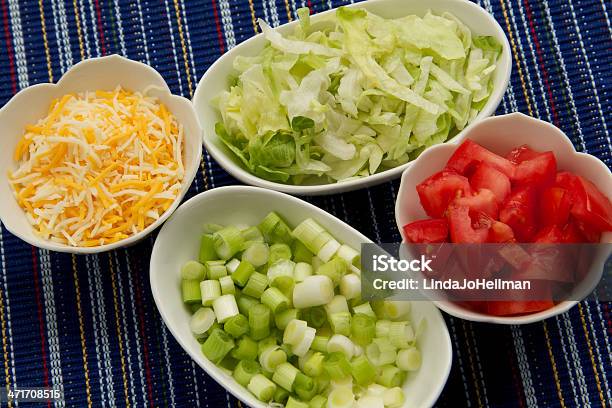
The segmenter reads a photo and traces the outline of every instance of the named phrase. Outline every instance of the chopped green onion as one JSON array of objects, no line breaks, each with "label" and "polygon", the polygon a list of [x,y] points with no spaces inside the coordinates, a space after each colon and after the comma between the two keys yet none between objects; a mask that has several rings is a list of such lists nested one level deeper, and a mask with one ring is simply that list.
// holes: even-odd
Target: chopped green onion
[{"label": "chopped green onion", "polygon": [[327,402],[327,398],[321,395],[316,395],[310,400],[309,404],[309,408],[326,408]]},{"label": "chopped green onion", "polygon": [[300,371],[290,363],[285,362],[277,366],[272,379],[274,382],[284,389],[290,392],[293,390],[293,386],[296,376]]},{"label": "chopped green onion", "polygon": [[353,299],[361,297],[361,278],[353,273],[342,276],[340,283],[340,293],[347,299]]},{"label": "chopped green onion", "polygon": [[349,389],[342,388],[338,388],[331,391],[329,395],[328,394],[327,408],[352,408],[355,401],[353,392]]},{"label": "chopped green onion", "polygon": [[246,388],[252,393],[261,401],[266,403],[270,401],[273,397],[276,390],[276,385],[265,376],[262,374],[255,374],[251,379]]},{"label": "chopped green onion", "polygon": [[275,345],[274,346],[270,346],[263,350],[259,356],[259,361],[264,370],[272,372],[281,364],[287,362],[287,356],[285,352],[281,350],[279,346]]},{"label": "chopped green onion", "polygon": [[369,384],[366,390],[366,393],[373,396],[382,397],[384,394],[388,389],[388,388],[379,384],[373,383]]},{"label": "chopped green onion", "polygon": [[321,259],[314,255],[311,261],[311,265],[313,269],[313,271],[315,271],[324,263]]},{"label": "chopped green onion", "polygon": [[395,387],[400,386],[403,382],[405,375],[399,368],[393,365],[385,365],[382,366],[377,378],[377,382],[382,385],[386,387]]},{"label": "chopped green onion", "polygon": [[398,348],[406,348],[410,346],[415,339],[414,331],[411,326],[408,322],[402,321],[404,322],[391,322],[389,329],[389,339],[394,346]]},{"label": "chopped green onion", "polygon": [[202,228],[203,232],[207,234],[211,234],[222,229],[223,229],[223,225],[218,224],[214,223],[205,223]]},{"label": "chopped green onion", "polygon": [[306,400],[310,400],[316,394],[317,390],[316,385],[314,381],[311,377],[305,375],[300,372],[298,372],[295,379],[294,386],[294,391],[301,399]]},{"label": "chopped green onion", "polygon": [[328,375],[324,372],[321,376],[315,378],[315,381],[318,393],[321,393],[326,395],[331,382]]},{"label": "chopped green onion", "polygon": [[334,296],[334,287],[332,281],[327,276],[319,275],[308,276],[303,282],[296,284],[293,293],[293,305],[297,308],[303,308],[324,305],[330,302]]},{"label": "chopped green onion", "polygon": [[351,321],[351,335],[354,340],[358,345],[365,346],[371,342],[372,338],[374,338],[376,334],[375,323],[375,319],[365,314],[357,313],[352,316]]},{"label": "chopped green onion", "polygon": [[230,353],[219,363],[219,367],[223,368],[231,372],[235,369],[239,361],[232,357]]},{"label": "chopped green onion", "polygon": [[348,304],[345,297],[341,295],[335,295],[329,303],[324,306],[325,310],[327,313],[329,318],[332,314],[344,312],[349,312]]},{"label": "chopped green onion", "polygon": [[219,259],[214,248],[214,240],[212,236],[213,235],[205,234],[201,237],[200,245],[198,261],[203,264],[207,261]]},{"label": "chopped green onion", "polygon": [[291,234],[291,230],[279,215],[273,211],[265,216],[265,217],[258,226],[267,242],[275,244],[279,243],[284,244],[291,244],[293,238]]},{"label": "chopped green onion", "polygon": [[262,304],[257,304],[252,307],[249,311],[249,321],[250,331],[251,337],[255,340],[260,340],[265,338],[269,336],[270,332],[270,309],[266,306]]},{"label": "chopped green onion", "polygon": [[256,305],[260,303],[258,300],[252,297],[242,294],[241,295],[237,300],[237,303],[239,308],[239,312],[245,315],[246,316],[248,315],[250,310]]},{"label": "chopped green onion", "polygon": [[405,402],[405,396],[403,390],[398,386],[386,390],[383,395],[383,402],[385,407],[394,408],[399,408],[403,406]]},{"label": "chopped green onion", "polygon": [[303,262],[299,262],[295,264],[294,273],[294,278],[297,283],[304,281],[305,279],[313,274],[313,270],[312,266],[308,263]]},{"label": "chopped green onion", "polygon": [[269,265],[272,265],[278,261],[283,259],[286,260],[290,260],[292,256],[291,249],[287,244],[281,243],[277,243],[271,245],[269,249],[270,251],[268,262]]},{"label": "chopped green onion", "polygon": [[285,259],[281,259],[276,262],[268,267],[267,274],[271,286],[277,278],[283,277],[287,277],[292,279],[293,281],[295,264],[293,261]]},{"label": "chopped green onion", "polygon": [[229,259],[236,253],[241,251],[244,241],[239,229],[232,225],[229,226],[214,232],[212,236],[214,241],[215,249],[220,259]]},{"label": "chopped green onion", "polygon": [[290,396],[287,401],[285,408],[309,408],[309,404],[305,402],[297,400],[291,396]]},{"label": "chopped green onion", "polygon": [[181,285],[182,299],[185,304],[190,304],[201,303],[201,295],[200,282],[197,280],[182,280]]},{"label": "chopped green onion", "polygon": [[339,334],[334,334],[329,340],[327,345],[327,349],[328,353],[339,352],[345,355],[348,360],[352,358],[354,354],[354,345],[352,341],[347,337],[343,335]]},{"label": "chopped green onion", "polygon": [[221,296],[221,290],[220,285],[218,280],[205,280],[200,282],[201,300],[202,305],[207,306],[211,306],[214,300]]},{"label": "chopped green onion", "polygon": [[192,314],[198,311],[199,309],[203,307],[204,306],[200,303],[193,303],[188,305],[189,309],[190,310]]},{"label": "chopped green onion", "polygon": [[351,247],[343,244],[340,247],[337,252],[337,256],[343,259],[350,265],[359,266],[361,261],[359,252]]},{"label": "chopped green onion", "polygon": [[224,330],[234,338],[238,338],[246,334],[249,330],[248,318],[242,314],[238,314],[228,319],[227,319],[224,325]]},{"label": "chopped green onion", "polygon": [[367,385],[373,382],[376,376],[376,370],[365,355],[360,356],[355,358],[351,363],[352,368],[351,373],[353,377],[358,385],[363,386]]},{"label": "chopped green onion", "polygon": [[283,343],[294,345],[298,344],[304,336],[308,326],[306,321],[296,319],[289,322],[286,327],[284,331],[283,338]]},{"label": "chopped green onion", "polygon": [[356,344],[354,346],[354,356],[357,357],[361,356],[364,352],[364,348]]},{"label": "chopped green onion", "polygon": [[246,248],[242,254],[242,260],[251,263],[255,267],[259,267],[267,263],[269,258],[269,249],[268,245],[262,242],[256,242],[251,242]]},{"label": "chopped green onion", "polygon": [[298,356],[302,356],[306,354],[310,348],[316,334],[316,329],[309,327],[307,327],[302,338],[298,343],[293,345],[292,350],[293,354]]},{"label": "chopped green onion", "polygon": [[271,347],[275,347],[277,346],[277,342],[275,337],[271,335],[259,341],[258,342],[258,355],[262,355],[260,354],[267,349]]},{"label": "chopped green onion", "polygon": [[275,323],[276,327],[280,330],[285,330],[290,321],[295,319],[299,319],[300,313],[299,309],[287,309],[275,315],[274,320],[275,318]]},{"label": "chopped green onion", "polygon": [[380,319],[387,319],[387,318],[385,314],[385,302],[382,300],[372,300],[370,303],[372,308],[375,313],[377,318]]},{"label": "chopped green onion", "polygon": [[316,335],[311,345],[311,349],[314,350],[322,352],[327,352],[327,345],[329,341],[330,337],[320,335]]},{"label": "chopped green onion", "polygon": [[[376,319],[376,315],[373,310],[369,302],[367,302],[353,307],[353,313],[358,314],[356,313],[365,314],[372,317],[372,318]],[[381,336],[376,336],[379,337]]]},{"label": "chopped green onion", "polygon": [[207,261],[206,264],[207,273],[208,279],[218,279],[222,277],[227,275],[227,270],[224,261]]},{"label": "chopped green onion", "polygon": [[351,367],[344,354],[339,352],[334,352],[327,355],[324,361],[324,368],[327,373],[332,380],[342,379],[348,376],[351,371]]},{"label": "chopped green onion", "polygon": [[307,321],[307,322],[310,327],[319,328],[325,324],[327,320],[327,315],[325,309],[321,306],[317,306],[310,308],[304,309],[302,312],[303,319]]},{"label": "chopped green onion", "polygon": [[250,262],[242,260],[239,264],[235,271],[231,275],[232,279],[238,286],[243,287],[247,284],[249,278],[255,271],[254,266]]},{"label": "chopped green onion", "polygon": [[241,231],[241,234],[243,239],[245,243],[248,242],[264,242],[264,238],[260,230],[255,226],[251,226]]},{"label": "chopped green onion", "polygon": [[286,276],[279,276],[274,279],[270,286],[277,288],[284,294],[287,299],[287,307],[293,307],[293,301],[292,303],[293,296],[293,292],[295,285],[293,278]]},{"label": "chopped green onion", "polygon": [[232,276],[224,276],[219,279],[220,289],[221,287],[221,292],[223,295],[230,294],[235,294],[235,288],[234,283],[231,277]]},{"label": "chopped green onion", "polygon": [[261,296],[261,302],[270,308],[273,313],[275,314],[283,310],[287,309],[288,303],[288,299],[278,288],[272,287],[265,290]]},{"label": "chopped green onion", "polygon": [[257,342],[247,336],[242,336],[237,342],[237,346],[232,350],[231,355],[235,358],[239,360],[255,360],[258,355],[258,351]]},{"label": "chopped green onion", "polygon": [[419,369],[421,365],[421,354],[419,350],[415,347],[400,350],[397,354],[396,363],[397,367],[405,371],[415,371]]},{"label": "chopped green onion", "polygon": [[187,261],[182,267],[181,271],[181,275],[182,279],[202,281],[206,275],[206,268],[200,263],[196,261]]},{"label": "chopped green onion", "polygon": [[236,258],[232,258],[231,260],[226,263],[226,267],[227,271],[229,274],[233,274],[239,266],[240,262],[241,261]]},{"label": "chopped green onion", "polygon": [[190,322],[190,328],[193,333],[198,337],[204,335],[212,326],[215,321],[215,315],[213,311],[209,308],[204,308],[202,307],[195,312],[191,317]]},{"label": "chopped green onion", "polygon": [[322,227],[312,219],[308,218],[298,225],[293,231],[293,236],[304,244],[308,250],[314,254],[318,253],[320,249],[326,242],[320,244],[316,242],[318,237],[322,234],[326,234],[328,235],[324,228]]},{"label": "chopped green onion", "polygon": [[357,400],[354,408],[384,408],[384,400],[380,397],[372,396],[368,395],[364,395]]},{"label": "chopped green onion", "polygon": [[202,345],[201,348],[203,353],[209,360],[215,364],[219,364],[234,346],[234,342],[227,333],[220,329],[215,329]]},{"label": "chopped green onion", "polygon": [[329,321],[332,331],[337,334],[341,334],[346,336],[350,336],[351,324],[351,314],[348,312],[340,312],[332,314],[329,318]]},{"label": "chopped green onion", "polygon": [[268,284],[268,280],[266,275],[256,272],[252,273],[242,291],[243,294],[257,298],[260,298],[266,288]]},{"label": "chopped green onion", "polygon": [[246,387],[249,383],[253,376],[260,373],[260,366],[257,362],[250,360],[241,360],[237,365],[234,370],[233,375],[234,379],[241,385]]},{"label": "chopped green onion", "polygon": [[283,388],[277,387],[273,399],[274,402],[281,404],[286,404],[288,400],[289,396],[289,392]]},{"label": "chopped green onion", "polygon": [[375,338],[366,348],[366,356],[374,365],[379,366],[390,364],[394,363],[396,359],[396,349],[387,338]]},{"label": "chopped green onion", "polygon": [[411,309],[411,303],[408,301],[384,301],[384,312],[386,317],[391,320],[407,319]]},{"label": "chopped green onion", "polygon": [[234,296],[230,294],[220,296],[213,301],[213,309],[215,313],[218,323],[223,323],[232,317],[239,315],[239,310]]},{"label": "chopped green onion", "polygon": [[334,286],[339,284],[342,277],[347,273],[348,267],[347,263],[341,258],[335,257],[320,266],[316,269],[316,275],[322,275],[327,276],[331,279],[334,284]]},{"label": "chopped green onion", "polygon": [[389,336],[389,331],[391,323],[391,321],[387,320],[377,320],[375,324],[375,329],[376,333],[375,337],[380,338],[384,338]]},{"label": "chopped green onion", "polygon": [[307,247],[299,240],[294,240],[292,248],[293,258],[294,261],[300,263],[305,263],[310,264],[314,255],[313,253],[309,251]]}]

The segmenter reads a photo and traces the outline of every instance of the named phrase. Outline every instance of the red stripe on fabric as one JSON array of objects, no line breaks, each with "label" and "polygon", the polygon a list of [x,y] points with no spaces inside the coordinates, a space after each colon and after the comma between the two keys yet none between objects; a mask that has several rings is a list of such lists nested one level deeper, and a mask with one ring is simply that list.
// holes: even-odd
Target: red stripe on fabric
[{"label": "red stripe on fabric", "polygon": [[225,51],[225,48],[223,36],[221,27],[218,13],[217,8],[216,0],[210,0],[212,1],[213,11],[216,28],[218,38],[219,48],[222,55]]},{"label": "red stripe on fabric", "polygon": [[551,107],[553,118],[554,123],[558,126],[559,120],[556,109],[552,92],[549,82],[548,73],[546,69],[540,44],[535,28],[533,21],[533,17],[530,5],[528,0],[523,0],[526,8],[531,34],[535,44],[536,50],[538,57],[538,64],[543,73],[543,77]]},{"label": "red stripe on fabric", "polygon": [[99,32],[100,38],[100,42],[102,55],[106,55],[106,50],[105,39],[102,21],[101,8],[100,8],[98,0],[95,0],[94,4],[95,4],[96,13],[97,19],[97,27]]},{"label": "red stripe on fabric", "polygon": [[[33,245],[31,248],[34,277],[34,284],[37,308],[41,346],[41,351],[43,362],[43,380],[45,388],[49,386],[49,378],[47,360],[45,344],[46,342],[44,326],[42,301],[39,284],[39,280],[37,256],[37,251]],[[46,406],[51,407],[51,400],[49,400]]]},{"label": "red stripe on fabric", "polygon": [[8,12],[6,2],[2,0],[1,5],[3,18],[3,22],[5,37],[6,42],[7,52],[9,59],[10,74],[11,80],[12,92],[15,93],[17,92],[17,85],[15,69],[14,54],[12,44],[11,31],[10,33]]}]

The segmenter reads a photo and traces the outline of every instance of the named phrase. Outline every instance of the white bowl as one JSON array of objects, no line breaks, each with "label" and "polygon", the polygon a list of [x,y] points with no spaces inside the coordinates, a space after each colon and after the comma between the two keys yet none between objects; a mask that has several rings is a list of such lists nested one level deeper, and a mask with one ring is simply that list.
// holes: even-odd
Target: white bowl
[{"label": "white bowl", "polygon": [[[0,217],[4,226],[13,234],[32,245],[42,248],[60,252],[79,253],[97,253],[132,244],[146,236],[165,221],[168,216],[176,209],[192,182],[199,167],[202,152],[201,145],[201,128],[190,101],[180,96],[173,95],[161,75],[150,66],[115,55],[105,57],[88,59],[77,64],[67,71],[56,84],[44,83],[33,85],[17,93],[0,111],[0,127],[2,131],[3,145],[0,151],[0,172],[3,176],[0,186],[0,197],[6,198],[0,201]],[[51,101],[68,93],[76,93],[95,90],[112,90],[119,85],[128,90],[144,92],[157,98],[166,105],[184,127],[185,132],[184,155],[185,174],[181,191],[173,203],[161,217],[142,231],[123,240],[110,244],[93,247],[74,247],[49,241],[37,236],[14,197],[13,191],[6,177],[10,169],[14,169],[13,152],[24,131],[25,125],[34,123],[46,115]]]},{"label": "white bowl", "polygon": [[[458,143],[468,138],[496,153],[503,154],[518,146],[525,144],[536,150],[545,151],[553,151],[556,157],[558,168],[575,173],[592,181],[607,197],[612,198],[612,175],[607,166],[594,156],[576,151],[570,140],[560,129],[549,123],[518,113],[514,113],[485,119],[474,126],[459,138]],[[396,200],[395,213],[397,227],[404,240],[403,226],[419,219],[428,218],[420,203],[416,190],[416,185],[436,172],[442,170],[457,146],[445,144],[432,147],[419,156],[412,166],[404,171]],[[567,311],[578,302],[564,301],[547,310],[522,316],[504,317],[492,316],[469,310],[447,301],[434,301],[439,308],[453,316],[473,321],[507,324],[525,324],[543,320]],[[597,254],[592,267],[602,269],[605,261],[610,254],[610,250],[602,247]],[[602,242],[610,242],[612,234],[607,233],[602,236]]]},{"label": "white bowl", "polygon": [[[244,183],[298,195],[319,195],[343,192],[367,187],[399,177],[402,171],[412,164],[409,163],[363,178],[336,183],[313,185],[293,185],[274,182],[257,177],[244,168],[237,157],[231,152],[216,135],[214,127],[220,119],[219,113],[211,104],[211,99],[229,87],[229,78],[234,71],[233,62],[238,55],[252,56],[257,55],[267,42],[261,33],[235,47],[219,58],[206,72],[198,84],[193,100],[196,110],[204,131],[204,144],[215,160],[229,173]],[[423,15],[429,10],[438,13],[447,11],[453,14],[466,24],[476,34],[493,36],[504,46],[493,79],[493,91],[485,106],[472,123],[476,122],[493,114],[500,102],[506,89],[511,73],[511,63],[510,46],[502,28],[490,14],[478,5],[465,0],[371,0],[346,6],[347,7],[362,8],[385,18],[395,18],[412,14]],[[284,34],[292,33],[298,21],[294,21],[278,27],[279,31]],[[313,23],[329,17],[336,10],[330,10],[310,17]],[[454,142],[456,137],[449,142]]]},{"label": "white bowl", "polygon": [[[190,312],[181,301],[180,282],[180,270],[183,263],[197,257],[203,224],[208,222],[224,224],[241,223],[255,225],[270,211],[277,211],[291,225],[296,225],[304,219],[310,217],[316,220],[337,239],[356,248],[371,241],[353,228],[324,211],[304,201],[285,194],[254,187],[233,186],[217,188],[200,194],[183,203],[161,229],[153,248],[150,267],[150,279],[152,292],[158,309],[166,325],[184,350],[213,378],[235,396],[251,407],[260,408],[267,407],[231,377],[204,357],[199,344],[192,334],[189,327]],[[436,401],[446,382],[452,362],[452,350],[449,336],[443,317],[430,301],[413,302],[412,315],[413,321],[427,320],[426,329],[419,341],[423,359],[422,368],[408,379],[404,387],[407,392],[405,407],[429,407]]]}]

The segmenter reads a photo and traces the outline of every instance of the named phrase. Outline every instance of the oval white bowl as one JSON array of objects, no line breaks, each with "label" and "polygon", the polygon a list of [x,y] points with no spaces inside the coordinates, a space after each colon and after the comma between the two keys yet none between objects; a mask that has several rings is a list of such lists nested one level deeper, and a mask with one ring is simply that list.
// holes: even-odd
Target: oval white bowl
[{"label": "oval white bowl", "polygon": [[[362,178],[339,183],[310,185],[293,185],[274,182],[257,177],[244,168],[237,157],[229,150],[217,136],[214,129],[215,123],[221,119],[219,113],[211,104],[211,99],[229,86],[229,78],[233,71],[233,61],[238,55],[255,56],[262,50],[266,41],[261,33],[228,51],[211,66],[200,80],[193,98],[193,102],[204,131],[204,145],[216,161],[230,174],[244,183],[298,195],[322,195],[349,191],[378,184],[398,177],[411,163],[407,164]],[[503,48],[493,80],[494,89],[486,105],[472,123],[476,122],[493,114],[500,102],[506,89],[511,73],[511,62],[510,47],[503,30],[493,17],[477,4],[464,0],[372,0],[353,4],[346,7],[363,8],[382,17],[391,18],[414,14],[423,15],[429,10],[438,13],[447,11],[453,14],[466,24],[477,35],[492,35],[502,44]],[[284,34],[291,33],[299,22],[295,21],[278,27],[279,31]],[[310,17],[313,23],[320,22],[336,11],[331,10]],[[454,143],[456,137],[449,142]]]},{"label": "oval white bowl", "polygon": [[[68,70],[56,84],[44,83],[33,85],[17,93],[0,111],[0,127],[3,131],[3,147],[0,151],[0,172],[3,178],[0,182],[0,196],[7,198],[0,201],[0,217],[4,226],[14,235],[34,246],[54,251],[85,254],[101,252],[132,244],[146,236],[165,221],[170,214],[176,209],[192,182],[199,167],[202,152],[201,145],[201,128],[190,101],[180,96],[173,95],[163,78],[156,70],[145,64],[116,55],[89,59],[78,63]],[[14,169],[13,152],[24,131],[25,125],[34,123],[46,115],[51,101],[68,93],[77,93],[96,90],[112,90],[120,85],[127,90],[145,92],[156,97],[165,104],[185,129],[184,158],[185,175],[180,193],[169,208],[160,218],[139,233],[114,243],[95,247],[74,247],[46,240],[36,235],[24,212],[14,198],[14,194],[6,176],[9,170]]]},{"label": "oval white bowl", "polygon": [[[484,119],[462,135],[457,142],[459,143],[468,138],[496,153],[505,154],[515,147],[525,144],[536,150],[554,152],[559,169],[573,172],[590,180],[608,197],[612,199],[612,174],[606,165],[594,156],[576,151],[569,138],[559,129],[551,124],[520,113],[513,113]],[[442,170],[457,146],[448,144],[434,146],[423,153],[402,175],[401,182],[396,201],[395,214],[397,227],[405,242],[402,226],[419,219],[428,218],[421,205],[416,190],[416,185],[436,172]],[[547,310],[522,316],[504,317],[486,315],[463,308],[451,302],[443,301],[434,301],[439,308],[453,316],[473,321],[506,324],[525,324],[543,320],[567,311],[577,303],[576,301],[564,301]],[[602,269],[605,261],[610,255],[610,251],[603,248],[597,253],[593,267]],[[602,238],[602,242],[610,242],[612,234],[606,233]]]},{"label": "oval white bowl", "polygon": [[[233,186],[217,188],[200,194],[183,203],[161,229],[153,248],[150,266],[150,279],[152,292],[158,309],[165,323],[175,338],[187,353],[213,378],[235,396],[251,407],[265,408],[269,405],[259,401],[229,375],[209,361],[201,352],[200,345],[191,332],[189,326],[190,313],[181,301],[180,282],[180,270],[183,263],[197,257],[203,224],[207,223],[256,225],[269,211],[276,211],[294,226],[307,217],[315,219],[339,241],[357,248],[363,243],[370,243],[369,239],[348,225],[326,212],[304,201],[282,193],[254,187]],[[413,302],[412,319],[417,322],[424,317],[427,321],[426,329],[419,341],[423,359],[422,369],[410,376],[404,387],[407,399],[404,407],[425,407],[433,405],[446,383],[452,361],[452,351],[448,330],[440,313],[430,301]]]}]

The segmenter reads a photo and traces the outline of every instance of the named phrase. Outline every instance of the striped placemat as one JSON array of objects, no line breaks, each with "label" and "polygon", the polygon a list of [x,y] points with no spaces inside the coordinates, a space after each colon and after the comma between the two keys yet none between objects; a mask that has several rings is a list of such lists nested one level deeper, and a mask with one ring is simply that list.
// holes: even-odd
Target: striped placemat
[{"label": "striped placemat", "polygon": [[[154,236],[135,246],[96,256],[70,256],[32,248],[0,227],[0,330],[2,339],[0,386],[18,387],[62,385],[67,399],[56,406],[147,406],[208,407],[239,406],[236,400],[202,372],[179,347],[160,320],[149,291],[148,261]],[[344,1],[253,0],[165,1],[73,0],[0,0],[2,27],[0,38],[0,104],[4,104],[16,91],[39,82],[57,81],[65,70],[81,59],[115,53],[148,63],[163,74],[173,91],[190,98],[202,74],[222,53],[255,34],[255,19],[262,17],[275,26],[295,18],[296,7],[308,6],[316,13],[348,2]],[[511,407],[560,406],[564,407],[611,406],[611,303],[582,303],[565,314],[534,325],[509,327],[478,324],[446,317],[454,348],[454,362],[449,381],[437,405],[444,407],[480,406]],[[610,88],[612,84],[610,2],[603,0],[574,1],[558,0],[485,0],[478,2],[500,22],[512,44],[513,76],[498,113],[521,111],[554,123],[570,135],[576,147],[612,165]],[[398,241],[393,212],[397,181],[350,193],[308,200],[356,227],[377,242]],[[205,153],[203,166],[188,195],[236,182]]]}]

